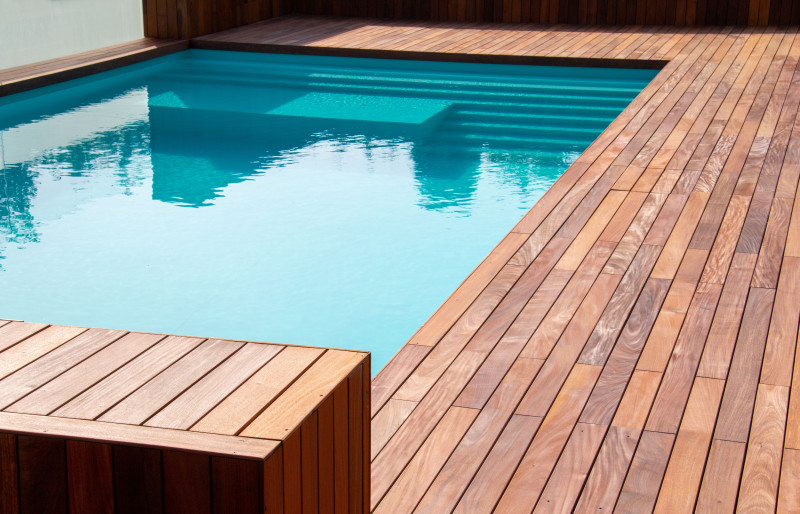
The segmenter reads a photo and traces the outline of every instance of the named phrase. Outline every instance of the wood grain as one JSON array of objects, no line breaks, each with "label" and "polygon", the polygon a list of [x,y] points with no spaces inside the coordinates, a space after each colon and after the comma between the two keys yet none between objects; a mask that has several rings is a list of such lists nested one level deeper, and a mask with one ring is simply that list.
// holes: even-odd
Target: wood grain
[{"label": "wood grain", "polygon": [[789,392],[787,387],[762,384],[758,388],[752,423],[737,504],[737,508],[746,511],[775,511],[777,504],[778,491]]},{"label": "wood grain", "polygon": [[115,510],[114,486],[112,451],[111,445],[74,441],[67,441],[66,446],[66,459],[69,502],[70,512],[82,513],[103,512],[111,512]]},{"label": "wood grain", "polygon": [[162,465],[161,452],[155,449],[121,445],[114,445],[113,450],[113,456],[115,480],[114,486],[115,492],[115,507],[118,513],[133,514],[143,512],[161,513],[163,509],[162,502]]},{"label": "wood grain", "polygon": [[742,464],[744,460],[745,444],[717,439],[712,442],[701,487],[696,504],[696,512],[710,513],[723,512],[734,512],[736,504]]},{"label": "wood grain", "polygon": [[4,500],[0,504],[0,513],[5,514],[19,514],[19,464],[17,450],[17,437],[11,434],[0,434],[0,494]]},{"label": "wood grain", "polygon": [[715,423],[716,416],[724,385],[722,380],[697,377],[695,382],[678,432],[656,502],[655,513],[687,512],[693,510],[696,496],[699,489]]}]

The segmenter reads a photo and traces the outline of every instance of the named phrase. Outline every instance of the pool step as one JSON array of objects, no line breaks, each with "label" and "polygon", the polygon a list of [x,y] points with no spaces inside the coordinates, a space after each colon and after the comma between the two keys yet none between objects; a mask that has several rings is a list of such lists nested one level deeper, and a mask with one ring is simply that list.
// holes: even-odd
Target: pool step
[{"label": "pool step", "polygon": [[414,75],[393,73],[378,73],[362,70],[332,69],[328,71],[304,68],[300,70],[282,67],[254,67],[242,72],[240,67],[230,67],[227,73],[224,66],[213,74],[195,65],[184,65],[173,68],[167,74],[172,77],[190,76],[196,79],[217,79],[221,77],[234,79],[239,82],[248,83],[296,82],[323,84],[346,84],[365,85],[369,87],[408,87],[440,90],[473,91],[491,90],[503,93],[523,94],[541,92],[545,94],[558,93],[574,93],[584,95],[594,95],[631,97],[636,95],[642,88],[618,81],[600,79],[541,77],[494,77],[490,75],[452,75],[438,76],[434,72]]},{"label": "pool step", "polygon": [[212,67],[224,73],[242,73],[242,63],[246,63],[247,73],[265,73],[279,75],[322,76],[333,75],[337,76],[376,77],[399,80],[408,80],[410,75],[428,80],[450,83],[461,82],[499,82],[504,84],[521,83],[553,84],[557,86],[583,84],[587,87],[598,86],[630,90],[636,93],[646,86],[652,78],[652,73],[648,70],[623,69],[607,70],[595,68],[479,64],[480,72],[471,64],[440,62],[349,58],[345,57],[337,58],[335,65],[326,57],[272,55],[268,58],[242,53],[231,56],[230,52],[222,53],[203,52],[203,58],[195,57],[180,64],[183,68],[195,71],[203,71]]},{"label": "pool step", "polygon": [[261,79],[219,76],[206,76],[198,78],[190,75],[170,74],[169,79],[177,81],[192,81],[192,85],[210,87],[218,86],[235,87],[244,94],[262,95],[265,86],[296,91],[317,91],[359,95],[402,96],[449,99],[460,102],[499,102],[524,105],[533,102],[545,102],[557,104],[592,107],[600,105],[606,108],[623,109],[633,98],[633,94],[605,90],[579,91],[555,87],[539,88],[526,90],[510,87],[500,89],[494,88],[472,88],[464,87],[444,88],[415,83],[393,84],[366,83],[355,78],[351,81],[295,80],[288,78],[271,76]]},{"label": "pool step", "polygon": [[426,144],[435,147],[440,145],[447,146],[488,147],[494,150],[498,148],[516,149],[518,151],[536,148],[547,148],[556,145],[567,148],[571,150],[582,151],[594,140],[595,136],[586,136],[582,137],[568,134],[548,134],[544,132],[525,135],[505,135],[482,133],[448,133],[444,131],[436,134],[427,140]]},{"label": "pool step", "polygon": [[599,117],[583,116],[578,113],[562,112],[558,114],[548,114],[537,109],[533,109],[528,113],[524,113],[500,111],[494,112],[485,111],[463,110],[459,109],[447,114],[447,123],[462,124],[469,126],[486,126],[491,128],[495,126],[522,127],[528,127],[547,126],[559,129],[565,128],[591,131],[596,132],[604,130],[613,119],[613,117]]}]

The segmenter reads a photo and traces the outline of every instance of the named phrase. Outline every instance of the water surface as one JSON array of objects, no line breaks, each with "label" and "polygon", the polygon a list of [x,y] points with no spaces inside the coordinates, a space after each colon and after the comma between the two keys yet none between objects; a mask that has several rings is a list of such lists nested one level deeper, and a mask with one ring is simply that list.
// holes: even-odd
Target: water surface
[{"label": "water surface", "polygon": [[467,64],[258,54],[191,50],[145,63],[0,100],[0,317],[52,323],[371,350],[376,373],[604,128],[654,76],[655,71]]}]

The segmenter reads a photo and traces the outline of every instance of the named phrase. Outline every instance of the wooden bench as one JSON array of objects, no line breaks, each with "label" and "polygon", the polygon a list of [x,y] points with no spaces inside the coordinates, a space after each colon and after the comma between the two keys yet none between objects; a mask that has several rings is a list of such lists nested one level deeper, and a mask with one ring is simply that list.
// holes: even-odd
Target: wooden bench
[{"label": "wooden bench", "polygon": [[0,512],[193,512],[368,512],[369,483],[369,354],[365,352],[48,325],[0,320]]}]

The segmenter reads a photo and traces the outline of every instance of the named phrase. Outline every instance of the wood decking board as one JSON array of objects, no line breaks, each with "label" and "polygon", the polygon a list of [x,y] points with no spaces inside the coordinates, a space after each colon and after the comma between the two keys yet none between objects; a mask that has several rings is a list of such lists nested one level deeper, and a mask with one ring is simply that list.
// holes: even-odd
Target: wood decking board
[{"label": "wood decking board", "polygon": [[[727,512],[736,509],[793,512],[800,508],[800,298],[797,285],[800,262],[800,43],[797,28],[757,27],[696,28],[470,24],[291,16],[197,38],[189,44],[229,49],[559,64],[606,64],[660,61],[664,69],[574,163],[372,381],[372,397],[361,396],[356,384],[368,379],[363,369],[341,377],[336,370],[358,358],[290,347],[253,361],[239,346],[218,353],[197,376],[156,403],[140,423],[217,433],[274,438],[300,421],[298,403],[272,399],[285,390],[310,398],[318,387],[329,399],[280,450],[287,465],[264,468],[264,475],[298,478],[271,501],[286,507],[348,510],[350,498],[366,495],[373,510],[390,512],[595,511]],[[86,419],[121,416],[135,389],[108,388],[109,377],[121,377],[139,363],[151,378],[176,366],[195,367],[191,354],[215,343],[155,339],[137,350],[126,349],[124,333],[0,321],[0,356],[37,354],[38,361],[20,369],[12,363],[0,382],[0,407],[10,412],[47,412]],[[775,0],[772,7],[741,1],[727,9],[725,2],[582,2],[571,12],[568,2],[542,0],[524,8],[517,2],[430,2],[432,19],[531,21],[554,16],[558,22],[715,23],[763,23],[783,14],[800,18],[800,8]],[[75,462],[101,469],[109,465],[104,447],[65,449]],[[372,460],[372,488],[340,494],[340,483]],[[357,449],[363,435],[349,429],[368,401],[372,407],[372,440]],[[35,437],[11,447],[0,437],[0,454],[19,451],[25,459],[50,449]],[[362,15],[394,12],[391,5],[339,4],[339,12]],[[25,474],[18,485],[0,481],[0,487],[37,506]],[[190,465],[174,454],[164,472],[177,472]],[[78,353],[62,351],[64,339],[86,341]],[[136,412],[164,391],[140,392]],[[187,419],[180,405],[200,402],[203,411]],[[112,368],[104,355],[124,355],[126,364]],[[200,489],[215,497],[214,484],[198,475]],[[240,361],[251,365],[241,377],[229,373]],[[335,457],[340,449],[354,449],[348,462]],[[72,388],[57,387],[73,368]],[[285,378],[265,386],[264,374]],[[220,390],[211,389],[212,375],[223,382]],[[66,470],[46,470],[57,481]],[[144,455],[119,455],[144,463]],[[252,395],[267,399],[255,406]]]},{"label": "wood decking board", "polygon": [[[795,28],[677,28],[466,25],[411,22],[387,24],[365,20],[351,33],[332,18],[295,17],[201,38],[203,46],[248,39],[271,45],[269,30],[305,20],[305,48],[329,53],[331,48],[409,52],[431,60],[449,53],[532,57],[666,60],[663,71],[577,160],[490,255],[373,381],[373,508],[395,512],[582,511],[719,511],[756,505],[788,512],[798,505],[800,394],[796,359],[800,302],[796,293],[800,251],[800,209],[797,184],[800,173],[800,39]],[[648,12],[653,20],[705,18],[705,8],[682,2],[673,8]],[[575,11],[576,20],[611,19],[624,13],[591,2],[591,9]],[[647,22],[629,1],[626,19]],[[546,14],[558,3],[538,2],[536,7]],[[504,17],[523,18],[512,6]]]}]

